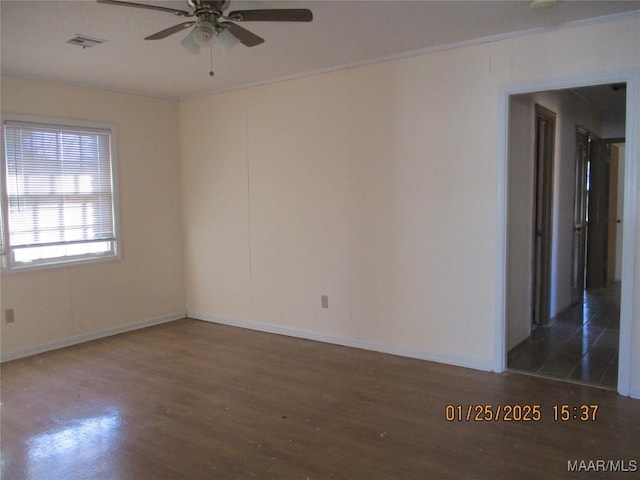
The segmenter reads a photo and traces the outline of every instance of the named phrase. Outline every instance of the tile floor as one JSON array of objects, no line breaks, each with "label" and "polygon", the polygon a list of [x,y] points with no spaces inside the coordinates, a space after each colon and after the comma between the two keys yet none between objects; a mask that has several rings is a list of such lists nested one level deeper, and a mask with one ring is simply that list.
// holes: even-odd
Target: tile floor
[{"label": "tile floor", "polygon": [[615,389],[617,384],[620,304],[620,284],[616,283],[610,288],[587,291],[583,302],[557,316],[546,326],[535,326],[530,337],[509,351],[507,362],[509,370],[526,372],[538,375],[589,384],[607,388]]}]

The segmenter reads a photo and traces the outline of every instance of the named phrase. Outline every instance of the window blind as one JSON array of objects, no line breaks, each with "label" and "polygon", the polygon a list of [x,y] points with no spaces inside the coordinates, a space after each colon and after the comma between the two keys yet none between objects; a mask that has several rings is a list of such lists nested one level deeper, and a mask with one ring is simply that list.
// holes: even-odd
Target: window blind
[{"label": "window blind", "polygon": [[4,228],[8,245],[4,245],[15,263],[26,263],[58,257],[91,256],[113,253],[116,236],[114,221],[113,183],[111,157],[111,132],[107,130],[7,121],[4,126],[5,142],[5,182],[7,205]]}]

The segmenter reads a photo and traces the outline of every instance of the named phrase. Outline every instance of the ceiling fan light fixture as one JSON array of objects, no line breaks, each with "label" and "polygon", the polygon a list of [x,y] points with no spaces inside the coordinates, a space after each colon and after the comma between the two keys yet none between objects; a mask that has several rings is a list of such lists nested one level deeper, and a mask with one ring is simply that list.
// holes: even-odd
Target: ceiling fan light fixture
[{"label": "ceiling fan light fixture", "polygon": [[206,21],[200,21],[191,34],[193,34],[193,39],[198,45],[202,46],[206,46],[210,44],[215,38],[215,29],[214,25],[210,22]]},{"label": "ceiling fan light fixture", "polygon": [[236,45],[241,42],[232,34],[230,33],[226,27],[219,27],[216,31],[217,40],[216,41],[223,47],[224,51],[228,51],[232,49]]},{"label": "ceiling fan light fixture", "polygon": [[196,42],[194,38],[194,34],[197,28],[194,28],[180,43],[186,50],[193,54],[200,54],[200,45]]},{"label": "ceiling fan light fixture", "polygon": [[200,21],[180,43],[185,49],[194,54],[199,54],[202,47],[210,46],[216,39],[217,35],[215,26],[210,21]]}]

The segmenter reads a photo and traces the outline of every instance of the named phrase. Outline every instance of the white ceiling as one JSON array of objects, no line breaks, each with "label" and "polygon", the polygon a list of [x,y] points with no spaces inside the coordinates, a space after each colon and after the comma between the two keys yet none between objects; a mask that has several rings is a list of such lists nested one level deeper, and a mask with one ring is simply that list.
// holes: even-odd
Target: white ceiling
[{"label": "white ceiling", "polygon": [[[251,48],[239,44],[226,53],[217,45],[213,52],[214,77],[209,77],[210,57],[208,49],[199,55],[190,54],[179,43],[188,32],[182,32],[162,40],[145,41],[144,37],[185,20],[167,13],[150,10],[100,4],[92,0],[60,1],[2,0],[0,4],[2,73],[63,81],[110,89],[176,98],[186,98],[340,67],[363,64],[415,52],[485,39],[498,38],[518,32],[557,27],[607,16],[640,15],[640,1],[559,1],[555,6],[544,9],[531,9],[529,0],[493,1],[403,1],[399,0],[339,1],[254,1],[232,0],[230,10],[261,8],[310,8],[313,12],[313,23],[280,23],[246,22],[241,25],[266,39],[264,44]],[[78,34],[105,40],[104,44],[84,49],[65,42]],[[159,1],[135,1],[189,10],[184,0]]]}]

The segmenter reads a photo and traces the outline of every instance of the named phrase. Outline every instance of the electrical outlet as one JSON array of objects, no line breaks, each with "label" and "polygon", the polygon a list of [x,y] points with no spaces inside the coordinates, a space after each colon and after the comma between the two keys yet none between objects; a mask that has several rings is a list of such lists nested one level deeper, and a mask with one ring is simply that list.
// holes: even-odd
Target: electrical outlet
[{"label": "electrical outlet", "polygon": [[322,295],[321,298],[321,308],[325,308],[324,309],[328,308],[329,304],[328,303],[328,296],[326,295]]},{"label": "electrical outlet", "polygon": [[5,323],[11,323],[15,322],[14,309],[5,309],[4,312],[4,319]]}]

